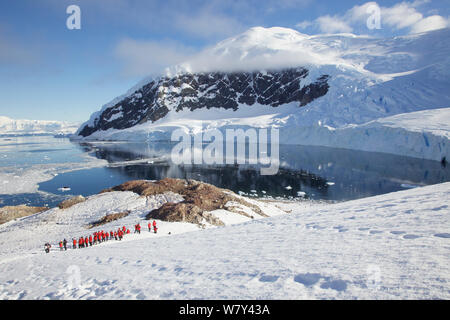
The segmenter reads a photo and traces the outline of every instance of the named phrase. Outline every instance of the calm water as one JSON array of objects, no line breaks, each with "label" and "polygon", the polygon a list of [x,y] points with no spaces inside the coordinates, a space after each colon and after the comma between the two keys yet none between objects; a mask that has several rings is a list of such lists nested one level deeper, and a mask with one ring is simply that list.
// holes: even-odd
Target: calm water
[{"label": "calm water", "polygon": [[[405,189],[419,185],[426,185],[450,181],[450,168],[445,168],[438,162],[384,154],[354,151],[321,147],[280,145],[280,156],[281,166],[277,176],[261,176],[258,166],[244,165],[217,165],[213,166],[201,165],[191,165],[177,166],[170,161],[170,155],[173,145],[166,143],[109,143],[81,144],[73,143],[66,139],[25,137],[6,141],[0,140],[0,167],[29,166],[33,164],[71,162],[81,161],[83,154],[88,153],[98,158],[107,160],[111,166],[77,171],[60,174],[51,180],[40,184],[38,189],[56,196],[43,198],[38,195],[0,195],[0,200],[4,204],[17,204],[21,202],[36,205],[47,204],[51,206],[71,195],[92,195],[106,188],[134,179],[144,179],[157,180],[167,177],[196,179],[238,192],[256,196],[265,196],[294,198],[300,195],[312,199],[335,200],[347,200],[382,194]],[[67,185],[71,189],[68,193],[57,189]],[[137,160],[144,160],[137,164],[123,163]]]}]

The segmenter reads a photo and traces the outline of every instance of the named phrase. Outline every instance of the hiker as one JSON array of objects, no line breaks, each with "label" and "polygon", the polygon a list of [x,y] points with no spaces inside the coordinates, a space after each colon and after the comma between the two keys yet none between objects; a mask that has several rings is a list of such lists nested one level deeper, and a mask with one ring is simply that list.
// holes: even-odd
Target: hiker
[{"label": "hiker", "polygon": [[92,246],[93,244],[93,238],[91,234],[89,237],[89,245]]},{"label": "hiker", "polygon": [[158,229],[155,224],[154,229],[154,233],[156,234],[157,233],[157,229]]},{"label": "hiker", "polygon": [[76,249],[77,245],[77,241],[74,237],[73,239],[73,249]]},{"label": "hiker", "polygon": [[140,234],[140,232],[141,228],[139,223],[135,225],[135,234],[136,232]]},{"label": "hiker", "polygon": [[47,253],[49,253],[51,246],[49,243],[46,243],[44,246],[46,254]]},{"label": "hiker", "polygon": [[85,240],[84,242],[87,248],[89,245],[88,237],[86,235]]},{"label": "hiker", "polygon": [[80,237],[79,242],[79,248],[83,248],[84,246],[84,241],[83,237]]},{"label": "hiker", "polygon": [[115,230],[114,233],[115,240],[119,240],[117,238],[117,233]]},{"label": "hiker", "polygon": [[152,225],[150,221],[148,224],[148,229],[150,233],[151,231]]},{"label": "hiker", "polygon": [[63,241],[60,241],[59,243],[60,251],[64,250],[63,249]]},{"label": "hiker", "polygon": [[112,231],[110,231],[110,237],[111,241],[114,235],[114,232]]},{"label": "hiker", "polygon": [[95,232],[94,235],[94,245],[97,244],[97,232]]},{"label": "hiker", "polygon": [[126,234],[130,234],[130,230],[128,228]]},{"label": "hiker", "polygon": [[153,220],[153,225],[154,229],[156,226],[156,222],[157,221]]},{"label": "hiker", "polygon": [[102,242],[106,241],[105,240],[105,234],[103,230],[102,230],[101,234]]},{"label": "hiker", "polygon": [[67,249],[67,241],[65,238],[63,241],[64,250],[66,251]]},{"label": "hiker", "polygon": [[125,233],[126,232],[126,228],[124,225],[122,228],[122,232]]}]

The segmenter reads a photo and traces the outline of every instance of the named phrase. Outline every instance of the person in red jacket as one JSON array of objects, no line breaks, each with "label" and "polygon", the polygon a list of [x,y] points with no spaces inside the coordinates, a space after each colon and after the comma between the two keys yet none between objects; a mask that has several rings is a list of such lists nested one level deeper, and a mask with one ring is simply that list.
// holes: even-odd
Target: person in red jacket
[{"label": "person in red jacket", "polygon": [[61,240],[59,243],[60,250],[62,251],[63,249],[63,243]]},{"label": "person in red jacket", "polygon": [[110,231],[110,238],[111,240],[114,236],[114,232],[112,231]]},{"label": "person in red jacket", "polygon": [[155,224],[154,229],[154,233],[156,234],[157,233],[157,229],[158,229]]},{"label": "person in red jacket", "polygon": [[124,225],[122,228],[122,232],[125,233],[126,232],[126,228]]},{"label": "person in red jacket", "polygon": [[73,239],[73,249],[76,249],[77,245],[77,241],[74,237]]},{"label": "person in red jacket", "polygon": [[84,242],[86,247],[90,246],[89,245],[89,241],[87,236],[86,235]]},{"label": "person in red jacket", "polygon": [[81,237],[79,240],[79,248],[83,248],[84,246],[84,239]]},{"label": "person in red jacket", "polygon": [[156,222],[157,221],[153,220],[153,225],[154,229],[156,226]]},{"label": "person in red jacket", "polygon": [[91,234],[89,237],[89,245],[92,246],[93,244],[93,238]]},{"label": "person in red jacket", "polygon": [[151,232],[152,225],[150,221],[148,224],[148,231]]},{"label": "person in red jacket", "polygon": [[128,228],[126,234],[130,234],[130,230]]}]

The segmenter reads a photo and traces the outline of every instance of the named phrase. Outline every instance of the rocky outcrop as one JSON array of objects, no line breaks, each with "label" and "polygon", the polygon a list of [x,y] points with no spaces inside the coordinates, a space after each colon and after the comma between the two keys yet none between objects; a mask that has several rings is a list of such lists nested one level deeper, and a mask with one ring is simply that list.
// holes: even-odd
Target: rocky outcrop
[{"label": "rocky outcrop", "polygon": [[19,205],[17,206],[7,206],[0,208],[0,224],[2,224],[12,220],[28,216],[37,213],[45,211],[49,209],[48,207],[31,207],[24,205]]},{"label": "rocky outcrop", "polygon": [[174,111],[219,108],[237,110],[239,104],[252,105],[256,103],[274,107],[293,102],[297,102],[299,107],[304,106],[327,93],[329,88],[328,81],[329,75],[323,75],[311,83],[302,84],[310,72],[304,68],[291,68],[282,70],[262,72],[245,72],[225,73],[221,72],[201,73],[187,73],[178,75],[174,77],[165,77],[151,81],[130,95],[106,109],[91,123],[80,128],[79,135],[86,137],[99,130],[118,129],[126,129],[149,121],[154,122],[164,117],[172,110]]},{"label": "rocky outcrop", "polygon": [[130,211],[124,211],[124,212],[109,214],[106,215],[100,219],[94,222],[90,223],[87,227],[88,229],[100,226],[110,222],[118,220],[127,216],[130,214]]},{"label": "rocky outcrop", "polygon": [[146,217],[148,219],[156,219],[169,222],[185,222],[197,224],[203,226],[206,222],[212,225],[219,226],[224,226],[224,223],[220,219],[209,213],[204,211],[196,205],[187,203],[167,203],[160,207],[150,212]]},{"label": "rocky outcrop", "polygon": [[104,190],[100,193],[118,191],[131,191],[143,196],[148,196],[170,192],[176,193],[183,196],[184,201],[177,203],[165,203],[161,207],[150,212],[145,219],[159,219],[165,221],[173,221],[194,223],[202,225],[206,222],[215,225],[220,226],[224,223],[209,213],[211,211],[222,209],[253,218],[251,215],[240,209],[240,206],[244,206],[261,216],[268,217],[259,207],[239,197],[229,190],[219,188],[212,185],[194,180],[189,180],[168,178],[155,182],[140,180],[130,181],[115,187]]},{"label": "rocky outcrop", "polygon": [[65,200],[58,204],[58,207],[61,209],[66,209],[71,207],[76,204],[83,202],[86,200],[83,196],[80,195],[66,200]]}]

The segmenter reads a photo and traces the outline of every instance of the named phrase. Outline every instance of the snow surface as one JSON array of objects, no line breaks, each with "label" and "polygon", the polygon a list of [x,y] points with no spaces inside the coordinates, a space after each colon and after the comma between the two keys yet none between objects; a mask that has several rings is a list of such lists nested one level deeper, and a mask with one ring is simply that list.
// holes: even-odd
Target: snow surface
[{"label": "snow surface", "polygon": [[[188,61],[168,69],[166,75],[171,76],[186,72],[241,71],[263,70],[302,66],[309,70],[309,74],[302,84],[308,84],[324,74],[330,75],[328,94],[300,108],[294,102],[276,108],[255,104],[251,106],[239,105],[238,111],[216,109],[175,112],[177,104],[167,105],[170,111],[167,116],[153,123],[140,124],[130,129],[98,131],[89,136],[86,140],[120,140],[143,141],[170,140],[172,130],[180,128],[190,131],[217,129],[224,130],[230,127],[280,127],[280,143],[288,143],[331,146],[366,150],[367,142],[366,132],[374,132],[370,141],[377,137],[377,143],[371,145],[371,151],[385,152],[428,159],[439,160],[449,154],[448,131],[448,113],[444,108],[450,107],[450,28],[407,36],[383,39],[345,34],[309,36],[290,29],[276,27],[272,28],[255,27],[235,37],[229,38],[206,50]],[[82,125],[79,130],[86,125],[93,126],[100,113],[116,104],[124,98],[132,95],[151,79],[146,79],[122,96],[103,106],[102,110],[92,115],[89,121]],[[432,135],[425,148],[421,142],[417,147],[412,144],[420,140],[418,128]],[[422,123],[418,117],[431,114],[415,114],[411,112],[442,108]],[[345,141],[339,141],[342,134]]]},{"label": "snow surface", "polygon": [[[266,212],[278,213],[277,216],[244,222],[241,215],[236,221],[229,213],[221,211],[216,213],[235,224],[202,230],[192,224],[159,222],[158,234],[147,232],[143,214],[167,200],[177,200],[177,194],[160,195],[149,198],[141,198],[130,192],[116,192],[93,196],[85,202],[65,210],[55,209],[0,225],[0,299],[450,299],[450,263],[450,182],[368,198],[329,205],[313,205],[307,202],[264,202]],[[144,232],[125,236],[123,241],[111,241],[93,247],[62,252],[54,247],[50,254],[45,254],[42,247],[44,241],[57,241],[62,238],[89,234],[82,226],[106,213],[126,209],[133,211],[128,218],[99,228],[107,230],[140,221]]]}]

